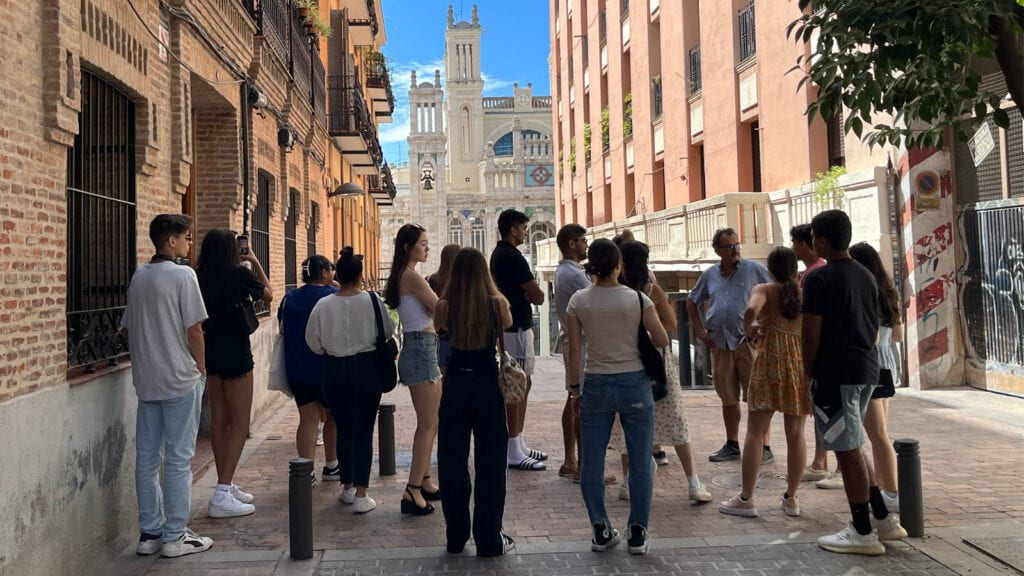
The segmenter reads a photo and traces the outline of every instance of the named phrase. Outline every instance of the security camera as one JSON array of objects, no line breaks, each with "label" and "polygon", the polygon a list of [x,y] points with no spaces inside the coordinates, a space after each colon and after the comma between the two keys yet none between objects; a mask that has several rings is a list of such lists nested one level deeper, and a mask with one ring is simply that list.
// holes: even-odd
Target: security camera
[{"label": "security camera", "polygon": [[278,132],[278,143],[280,147],[291,149],[295,144],[298,138],[296,133],[288,127],[281,127]]},{"label": "security camera", "polygon": [[265,94],[254,88],[250,88],[248,95],[248,102],[251,107],[259,110],[268,107],[269,102]]}]

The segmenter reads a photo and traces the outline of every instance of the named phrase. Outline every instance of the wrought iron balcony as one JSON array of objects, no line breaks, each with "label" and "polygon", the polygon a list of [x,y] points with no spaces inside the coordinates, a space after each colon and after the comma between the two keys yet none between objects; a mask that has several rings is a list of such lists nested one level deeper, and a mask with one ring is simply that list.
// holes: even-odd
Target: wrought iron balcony
[{"label": "wrought iron balcony", "polygon": [[393,182],[391,173],[388,165],[385,161],[381,168],[381,176],[371,175],[367,177],[367,191],[378,206],[389,206],[393,205],[393,200],[397,192]]},{"label": "wrought iron balcony", "polygon": [[311,54],[312,70],[312,77],[310,98],[315,118],[325,126],[327,125],[326,110],[326,74],[323,61],[322,61],[318,43],[313,41]]},{"label": "wrought iron balcony", "polygon": [[286,0],[252,0],[253,15],[257,22],[258,34],[266,39],[271,49],[280,59],[284,63],[288,65],[290,61],[289,54],[289,25],[290,3]]},{"label": "wrought iron balcony", "polygon": [[374,103],[374,114],[378,118],[390,121],[394,108],[394,97],[390,81],[385,56],[378,52],[369,52],[364,60],[366,85],[370,96]]},{"label": "wrought iron balcony", "polygon": [[288,0],[289,34],[289,45],[288,66],[298,93],[312,102],[311,83],[312,68],[311,57],[312,47],[304,20],[299,14],[293,0]]},{"label": "wrought iron balcony", "polygon": [[700,93],[702,89],[701,49],[701,47],[697,46],[689,51],[688,55],[689,61],[689,94],[694,95]]},{"label": "wrought iron balcony", "polygon": [[328,131],[356,174],[376,174],[382,158],[382,154],[376,132],[376,128],[369,116],[369,112],[357,77],[353,74],[329,76],[328,80]]}]

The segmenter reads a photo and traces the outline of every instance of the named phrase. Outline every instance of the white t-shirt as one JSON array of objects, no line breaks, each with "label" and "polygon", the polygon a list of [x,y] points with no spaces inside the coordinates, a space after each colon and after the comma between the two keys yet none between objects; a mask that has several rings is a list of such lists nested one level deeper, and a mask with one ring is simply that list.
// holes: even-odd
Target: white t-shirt
[{"label": "white t-shirt", "polygon": [[[595,285],[578,291],[570,298],[566,314],[576,316],[582,327],[586,344],[586,373],[603,374],[613,374],[639,371],[644,369],[637,345],[638,329],[643,318],[637,291],[622,285],[607,287]],[[646,295],[640,294],[645,310],[654,304]]]},{"label": "white t-shirt", "polygon": [[186,329],[208,318],[195,272],[192,268],[166,261],[144,264],[136,270],[131,280],[127,296],[127,306],[120,324],[127,329],[132,366],[133,381],[139,399],[143,401],[156,401],[177,398],[192,391],[199,382],[201,374],[189,348]]},{"label": "white t-shirt", "polygon": [[[308,346],[315,354],[342,357],[375,350],[376,328],[374,309],[369,291],[352,296],[340,296],[336,294],[322,298],[315,305],[306,326],[305,338]],[[378,304],[381,310],[385,339],[394,332],[394,326],[383,302],[378,297]]]}]

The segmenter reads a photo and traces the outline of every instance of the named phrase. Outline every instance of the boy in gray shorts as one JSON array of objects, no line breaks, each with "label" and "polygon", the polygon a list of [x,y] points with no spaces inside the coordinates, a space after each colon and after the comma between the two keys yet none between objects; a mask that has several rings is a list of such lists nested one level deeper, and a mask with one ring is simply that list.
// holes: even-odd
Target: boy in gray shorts
[{"label": "boy in gray shorts", "polygon": [[819,214],[811,221],[814,250],[829,263],[811,272],[804,278],[803,357],[806,374],[812,386],[815,421],[825,449],[834,451],[840,464],[852,516],[851,522],[843,531],[817,539],[821,547],[832,552],[877,555],[886,553],[880,541],[904,538],[906,534],[893,513],[889,514],[869,466],[861,451],[864,440],[863,422],[879,370],[875,345],[878,333],[878,311],[877,286],[870,272],[850,257],[848,250],[852,234],[851,220],[843,211],[829,210]]}]

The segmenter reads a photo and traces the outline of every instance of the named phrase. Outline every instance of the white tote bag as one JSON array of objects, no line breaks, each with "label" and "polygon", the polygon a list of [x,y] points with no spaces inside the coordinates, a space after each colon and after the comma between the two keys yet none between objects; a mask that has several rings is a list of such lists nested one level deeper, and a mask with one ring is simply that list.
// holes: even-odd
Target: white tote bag
[{"label": "white tote bag", "polygon": [[268,386],[268,390],[275,390],[283,393],[290,398],[294,395],[289,387],[286,369],[285,346],[283,334],[283,324],[281,324],[273,345],[270,368]]}]

